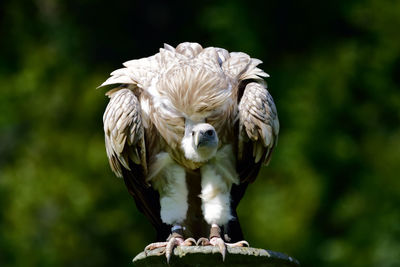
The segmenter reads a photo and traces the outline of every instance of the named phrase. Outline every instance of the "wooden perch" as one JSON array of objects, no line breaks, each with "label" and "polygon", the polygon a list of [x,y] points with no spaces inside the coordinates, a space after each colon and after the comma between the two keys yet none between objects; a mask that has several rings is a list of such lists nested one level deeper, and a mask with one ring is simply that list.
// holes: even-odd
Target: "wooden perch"
[{"label": "wooden perch", "polygon": [[[170,260],[170,266],[242,266],[270,266],[282,267],[287,266],[296,267],[300,266],[299,262],[295,259],[285,254],[268,250],[246,247],[239,247],[227,248],[227,254],[224,262],[222,261],[222,257],[217,247],[209,246],[188,246],[186,247],[176,247]],[[144,252],[139,253],[133,260],[134,266],[163,266],[167,265],[166,257],[163,253],[163,248],[159,248],[147,252],[147,256]]]}]

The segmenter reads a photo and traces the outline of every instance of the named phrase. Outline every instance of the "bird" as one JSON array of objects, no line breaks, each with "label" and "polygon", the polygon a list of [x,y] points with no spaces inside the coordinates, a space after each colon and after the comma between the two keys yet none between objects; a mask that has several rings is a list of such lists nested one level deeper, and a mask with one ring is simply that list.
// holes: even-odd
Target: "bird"
[{"label": "bird", "polygon": [[166,44],[154,55],[125,62],[123,67],[112,72],[109,78],[98,87],[113,87],[105,94],[110,98],[103,117],[106,151],[110,166],[115,175],[122,178],[137,207],[153,225],[157,234],[155,242],[145,247],[145,252],[161,247],[169,263],[174,248],[178,246],[216,246],[225,260],[226,247],[249,246],[243,235],[236,209],[247,188],[256,178],[262,165],[269,163],[273,151],[277,144],[279,131],[279,121],[276,106],[264,79],[270,76],[257,66],[263,62],[243,52],[233,52],[217,47],[204,47],[194,42],[183,42],[175,47]]}]

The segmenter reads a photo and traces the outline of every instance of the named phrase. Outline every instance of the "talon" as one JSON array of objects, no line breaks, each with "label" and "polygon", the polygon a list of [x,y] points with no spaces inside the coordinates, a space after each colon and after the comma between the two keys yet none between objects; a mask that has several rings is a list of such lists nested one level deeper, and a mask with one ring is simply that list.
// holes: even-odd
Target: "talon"
[{"label": "talon", "polygon": [[160,242],[152,243],[146,246],[144,250],[146,257],[148,252],[148,251],[153,250],[159,248],[164,248],[159,252],[158,256],[159,255],[165,254],[167,261],[168,264],[169,262],[172,254],[175,247],[180,246],[191,246],[196,244],[196,240],[192,238],[188,238],[184,241],[182,237],[171,237],[168,241],[164,242]]},{"label": "talon", "polygon": [[[183,239],[179,238],[172,237],[167,243],[166,246],[165,253],[167,260],[168,265],[169,263],[169,261],[173,250],[176,245],[178,245],[183,242]],[[180,241],[182,242],[179,242]]]},{"label": "talon", "polygon": [[200,237],[196,243],[197,246],[206,246],[211,245],[210,241],[206,238],[205,237],[201,237],[201,239]]},{"label": "talon", "polygon": [[197,243],[197,244],[202,243],[202,245],[212,245],[219,248],[219,250],[222,256],[223,262],[225,259],[227,249],[227,247],[249,247],[249,243],[246,241],[245,240],[234,243],[225,243],[223,239],[219,237],[213,237],[209,240],[205,238],[200,238]]},{"label": "talon", "polygon": [[180,245],[187,246],[197,245],[196,240],[193,238],[188,238]]},{"label": "talon", "polygon": [[226,247],[225,243],[222,238],[218,237],[213,237],[210,239],[210,243],[214,246],[218,247],[220,252],[222,256],[223,262],[225,259],[226,251]]}]

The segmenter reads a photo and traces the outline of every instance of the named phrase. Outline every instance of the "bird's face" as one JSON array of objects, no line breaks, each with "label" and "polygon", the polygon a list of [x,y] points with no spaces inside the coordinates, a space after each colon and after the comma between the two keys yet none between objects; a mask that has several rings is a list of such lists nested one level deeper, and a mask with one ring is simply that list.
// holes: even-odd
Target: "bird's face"
[{"label": "bird's face", "polygon": [[219,139],[216,131],[212,125],[207,123],[195,123],[189,120],[186,120],[185,125],[185,135],[182,140],[181,146],[185,154],[186,158],[195,162],[204,162],[210,159],[215,156],[218,146]]}]

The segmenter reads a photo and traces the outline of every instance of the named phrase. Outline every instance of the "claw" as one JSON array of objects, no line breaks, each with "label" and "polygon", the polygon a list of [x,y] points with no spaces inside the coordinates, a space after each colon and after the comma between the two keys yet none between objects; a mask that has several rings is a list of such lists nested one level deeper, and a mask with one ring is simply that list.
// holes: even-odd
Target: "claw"
[{"label": "claw", "polygon": [[187,238],[186,240],[182,240],[184,239],[180,237],[171,237],[168,241],[164,242],[160,242],[152,243],[150,244],[145,247],[144,251],[146,255],[149,250],[153,250],[159,248],[164,248],[161,252],[160,250],[160,255],[165,254],[167,261],[168,265],[173,251],[175,247],[180,246],[191,246],[195,244],[197,244],[196,243],[195,239],[191,238]]},{"label": "claw", "polygon": [[209,242],[212,245],[218,247],[220,252],[222,256],[223,262],[225,259],[226,251],[226,247],[225,243],[222,238],[218,237],[212,237]]},{"label": "claw", "polygon": [[219,248],[219,250],[222,256],[223,261],[224,261],[227,249],[227,247],[249,247],[249,243],[246,241],[245,240],[234,243],[225,243],[223,239],[219,237],[212,237],[210,240],[206,238],[203,237],[199,239],[196,244],[197,246],[201,245],[202,246],[207,246],[211,245]]},{"label": "claw", "polygon": [[184,242],[182,238],[180,238],[172,237],[167,243],[165,251],[165,253],[167,260],[168,265],[169,263],[169,261],[173,250],[175,246],[177,246]]},{"label": "claw", "polygon": [[197,245],[196,240],[193,238],[188,238],[180,245],[185,246],[190,246]]},{"label": "claw", "polygon": [[210,240],[204,237],[201,237],[196,243],[197,246],[206,246],[211,245],[210,241],[208,241]]}]

